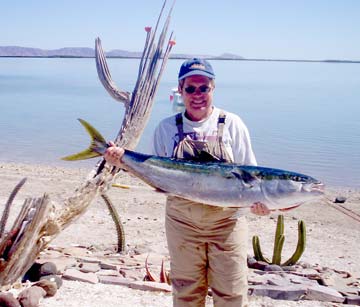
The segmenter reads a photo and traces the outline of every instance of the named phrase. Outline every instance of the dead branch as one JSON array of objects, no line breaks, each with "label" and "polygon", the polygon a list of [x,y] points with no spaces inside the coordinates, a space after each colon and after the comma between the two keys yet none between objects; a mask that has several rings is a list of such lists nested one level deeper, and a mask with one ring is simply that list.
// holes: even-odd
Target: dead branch
[{"label": "dead branch", "polygon": [[13,226],[7,235],[0,243],[0,285],[5,285],[13,283],[20,277],[24,275],[34,262],[40,252],[48,245],[54,234],[58,234],[59,230],[53,220],[54,214],[54,207],[50,205],[49,197],[45,194],[42,198],[30,198],[26,199],[19,215]]},{"label": "dead branch", "polygon": [[[19,279],[30,267],[38,256],[60,232],[83,214],[96,196],[104,193],[109,189],[118,172],[101,161],[90,173],[87,180],[75,190],[72,196],[68,197],[64,202],[62,209],[56,211],[50,203],[49,197],[45,195],[41,198],[32,198],[26,200],[20,213],[10,232],[0,242],[0,286],[8,285]],[[166,4],[165,0],[154,30],[146,26],[147,35],[143,54],[140,62],[138,79],[132,94],[118,89],[112,80],[110,72],[106,63],[106,59],[101,47],[100,39],[96,39],[96,62],[99,79],[113,98],[125,103],[125,114],[121,127],[115,140],[117,145],[130,149],[135,148],[147,123],[150,114],[157,89],[171,49],[174,44],[170,36],[164,52],[164,47],[172,10],[175,2],[171,6],[162,30],[156,42],[156,33]]]},{"label": "dead branch", "polygon": [[9,197],[4,209],[0,223],[0,238],[2,238],[4,234],[6,224],[9,216],[10,210],[10,208],[16,195],[24,184],[27,178],[23,178],[14,188]]}]

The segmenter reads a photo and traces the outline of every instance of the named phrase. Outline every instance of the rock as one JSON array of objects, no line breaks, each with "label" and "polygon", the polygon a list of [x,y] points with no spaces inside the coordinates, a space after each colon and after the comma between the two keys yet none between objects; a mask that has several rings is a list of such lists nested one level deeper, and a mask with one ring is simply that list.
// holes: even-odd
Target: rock
[{"label": "rock", "polygon": [[105,284],[120,285],[125,286],[129,286],[130,283],[135,281],[133,279],[125,278],[121,276],[110,276],[98,275],[99,281],[101,283]]},{"label": "rock", "polygon": [[51,297],[55,295],[57,291],[58,288],[56,283],[55,281],[51,281],[46,279],[42,279],[34,284],[33,286],[37,286],[43,288],[46,292],[46,296]]},{"label": "rock", "polygon": [[357,295],[358,291],[357,282],[356,278],[352,277],[344,277],[342,276],[347,276],[346,272],[341,273],[337,273],[331,270],[329,270],[321,274],[321,279],[319,280],[319,284],[322,285],[333,288],[342,294],[346,296],[350,295]]},{"label": "rock", "polygon": [[268,283],[265,275],[261,275],[257,274],[252,270],[251,269],[248,275],[248,284],[251,285],[260,285]]},{"label": "rock", "polygon": [[273,274],[270,274],[266,276],[267,280],[267,284],[276,286],[285,287],[289,285],[290,284],[290,280],[288,278]]},{"label": "rock", "polygon": [[272,264],[270,265],[266,265],[264,269],[264,271],[282,271],[284,270],[280,267],[282,266]]},{"label": "rock", "polygon": [[345,304],[348,304],[360,306],[360,296],[358,295],[353,295],[355,296],[350,296],[346,297]]},{"label": "rock", "polygon": [[113,264],[101,261],[100,266],[101,269],[108,270],[114,270],[118,271],[119,267],[118,269],[118,265]]},{"label": "rock", "polygon": [[102,261],[94,257],[77,257],[77,260],[81,262],[82,263],[94,263],[98,264]]},{"label": "rock", "polygon": [[144,272],[142,270],[134,269],[120,269],[119,272],[124,278],[127,278],[135,280],[142,280],[144,276]]},{"label": "rock", "polygon": [[269,266],[268,265],[268,263],[261,261],[254,261],[256,262],[251,262],[250,265],[248,261],[248,266],[251,268],[259,270],[265,270],[265,267]]},{"label": "rock", "polygon": [[320,279],[320,275],[318,271],[313,269],[307,268],[308,269],[303,269],[299,271],[291,272],[293,274],[303,276],[314,279]]},{"label": "rock", "polygon": [[85,247],[77,246],[74,246],[66,248],[63,251],[64,255],[67,255],[75,257],[87,257],[87,256],[92,253]]},{"label": "rock", "polygon": [[307,286],[318,285],[318,282],[316,280],[310,279],[306,277],[292,274],[288,274],[290,275],[288,277],[291,283],[296,284],[306,285]]},{"label": "rock", "polygon": [[342,303],[345,301],[345,297],[343,297],[340,293],[335,290],[331,288],[319,285],[317,286],[312,286],[308,287],[306,294],[304,298],[310,300],[322,301],[327,302],[333,302]]},{"label": "rock", "polygon": [[303,286],[299,285],[290,286],[282,287],[267,285],[255,285],[253,286],[249,286],[249,291],[250,295],[261,296],[267,296],[273,299],[285,300],[289,300],[296,301],[302,299],[302,298],[306,293],[307,288]]},{"label": "rock", "polygon": [[56,274],[63,274],[63,273],[67,268],[74,267],[77,265],[77,261],[74,259],[70,257],[61,255],[62,256],[60,256],[56,258],[42,258],[39,260],[43,262],[41,263],[49,262],[49,260],[50,260],[56,264],[57,270]]},{"label": "rock", "polygon": [[98,276],[102,275],[103,276],[120,276],[120,274],[118,270],[113,270],[109,269],[105,270],[102,269],[97,272],[96,272]]},{"label": "rock", "polygon": [[93,263],[81,263],[80,266],[80,271],[86,273],[91,272],[95,273],[99,271],[100,269],[100,267],[98,263],[97,263],[91,262]]},{"label": "rock", "polygon": [[67,269],[64,274],[63,277],[65,279],[73,280],[91,283],[93,284],[97,284],[99,281],[97,275],[94,273],[84,273],[79,271],[75,269]]},{"label": "rock", "polygon": [[338,274],[337,274],[333,271],[325,271],[327,272],[323,272],[320,276],[319,284],[322,285],[326,286],[330,286],[330,287],[335,285],[338,278],[339,278]]},{"label": "rock", "polygon": [[337,196],[335,199],[334,203],[345,203],[346,201],[346,197],[341,196]]},{"label": "rock", "polygon": [[8,292],[9,293],[0,293],[0,306],[3,307],[22,307],[17,299],[16,300],[12,293]]},{"label": "rock", "polygon": [[48,280],[52,282],[55,282],[57,286],[57,289],[59,289],[62,285],[63,282],[62,281],[61,277],[60,277],[57,275],[45,275],[47,276],[43,276],[40,278],[40,282],[42,280]]},{"label": "rock", "polygon": [[282,270],[285,271],[289,272],[293,272],[297,270],[296,267],[292,266],[282,266]]},{"label": "rock", "polygon": [[313,268],[313,267],[310,263],[302,262],[298,262],[298,265],[305,269]]},{"label": "rock", "polygon": [[252,267],[257,261],[255,258],[248,255],[247,258],[247,264],[249,268],[253,268]]},{"label": "rock", "polygon": [[51,262],[47,262],[42,264],[41,265],[39,271],[39,276],[42,277],[40,276],[52,275],[56,275],[57,273],[57,268],[55,264],[56,263]]},{"label": "rock", "polygon": [[42,276],[57,274],[57,269],[55,263],[51,262],[40,263],[36,262],[31,266],[31,267],[25,274],[21,281],[26,282],[24,281],[28,280],[32,282],[38,281]]},{"label": "rock", "polygon": [[172,291],[172,287],[166,283],[151,282],[145,281],[137,281],[130,283],[129,287],[135,289],[146,291],[159,291],[170,292]]},{"label": "rock", "polygon": [[18,297],[18,301],[19,301],[22,307],[35,307],[39,306],[40,300],[46,295],[46,291],[42,288],[37,286],[33,286],[31,287],[26,289],[21,292]]}]

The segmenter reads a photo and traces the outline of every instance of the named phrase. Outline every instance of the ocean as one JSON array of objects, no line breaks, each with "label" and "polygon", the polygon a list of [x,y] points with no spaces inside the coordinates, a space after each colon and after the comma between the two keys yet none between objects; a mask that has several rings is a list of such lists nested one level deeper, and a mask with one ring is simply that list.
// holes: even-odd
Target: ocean
[{"label": "ocean", "polygon": [[[239,115],[248,126],[253,146],[259,165],[290,170],[310,175],[321,180],[329,186],[360,187],[360,65],[355,63],[272,62],[268,61],[211,61],[217,77],[214,104]],[[94,59],[52,58],[0,58],[0,128],[2,132],[0,140],[0,163],[9,162],[35,163],[71,167],[92,167],[97,161],[64,162],[59,158],[88,147],[89,137],[76,118],[82,118],[90,122],[110,141],[116,136],[121,124],[124,111],[122,104],[111,98],[98,80]],[[151,153],[151,139],[154,128],[161,119],[174,113],[169,99],[172,88],[177,86],[177,71],[183,60],[169,60],[160,84],[151,116],[137,149],[142,152]],[[114,81],[121,90],[132,91],[136,80],[139,59],[109,59],[108,64]]]}]

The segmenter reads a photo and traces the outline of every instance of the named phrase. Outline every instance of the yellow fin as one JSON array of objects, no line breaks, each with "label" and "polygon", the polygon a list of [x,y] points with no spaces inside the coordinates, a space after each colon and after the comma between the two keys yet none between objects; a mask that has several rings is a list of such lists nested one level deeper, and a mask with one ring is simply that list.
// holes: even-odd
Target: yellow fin
[{"label": "yellow fin", "polygon": [[71,161],[88,159],[100,156],[104,154],[108,146],[105,139],[103,137],[92,125],[84,120],[79,118],[80,119],[78,119],[83,126],[91,137],[91,142],[90,146],[86,149],[78,153],[61,158],[62,160]]}]

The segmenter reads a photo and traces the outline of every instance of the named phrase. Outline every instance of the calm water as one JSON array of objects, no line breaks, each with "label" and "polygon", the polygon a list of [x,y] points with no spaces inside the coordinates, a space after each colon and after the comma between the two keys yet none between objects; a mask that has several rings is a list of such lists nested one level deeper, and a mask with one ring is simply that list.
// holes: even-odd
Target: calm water
[{"label": "calm water", "polygon": [[[360,105],[360,64],[225,61],[212,61],[217,77],[217,85],[214,104],[240,115],[248,126],[259,165],[287,169],[308,174],[323,180],[328,185],[360,187]],[[123,106],[111,98],[98,81],[94,59],[36,59],[0,58],[0,162],[17,162],[42,163],[69,166],[91,166],[97,161],[65,162],[58,158],[87,147],[89,139],[85,131],[76,119],[80,117],[92,123],[108,139],[114,139],[121,124],[123,113]],[[169,99],[170,89],[177,84],[176,77],[178,68],[182,61],[170,60],[160,86],[150,121],[138,146],[137,151],[149,152],[152,132],[158,120],[173,113]],[[138,65],[138,60],[113,59],[108,61],[113,78],[120,89],[131,91],[135,82]]]}]

